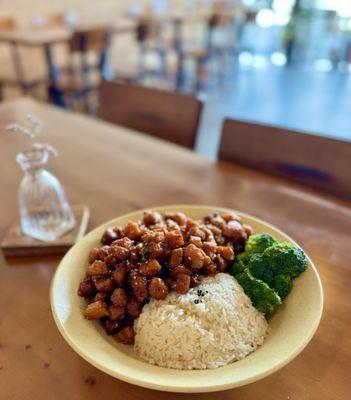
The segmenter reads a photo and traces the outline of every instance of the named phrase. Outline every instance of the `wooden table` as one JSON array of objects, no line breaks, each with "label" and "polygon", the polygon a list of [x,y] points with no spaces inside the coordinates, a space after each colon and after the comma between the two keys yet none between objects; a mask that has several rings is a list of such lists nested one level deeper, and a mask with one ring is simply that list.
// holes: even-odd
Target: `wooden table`
[{"label": "wooden table", "polygon": [[[71,203],[87,203],[92,211],[91,228],[117,215],[141,208],[176,203],[197,203],[231,207],[260,217],[282,229],[300,243],[308,252],[318,267],[325,289],[325,309],[321,324],[314,338],[304,351],[286,367],[271,376],[250,385],[217,394],[181,395],[146,390],[115,379],[99,371],[80,358],[67,344],[59,334],[52,318],[49,303],[49,284],[60,260],[57,256],[9,259],[0,258],[0,398],[5,400],[92,399],[209,399],[218,398],[225,399],[334,400],[351,398],[350,372],[351,366],[351,248],[350,244],[351,222],[350,203],[344,203],[303,189],[299,186],[233,165],[211,162],[179,147],[125,129],[27,100],[0,105],[0,126],[23,117],[29,111],[44,120],[44,132],[42,140],[50,142],[60,153],[59,159],[50,160],[50,168],[64,184]],[[15,163],[16,143],[9,135],[2,133],[0,137],[0,177],[1,191],[0,236],[17,215],[16,192],[22,173]]]},{"label": "wooden table", "polygon": [[71,38],[75,30],[84,31],[84,30],[103,29],[109,29],[113,33],[119,33],[130,32],[135,28],[135,24],[127,20],[123,19],[118,21],[106,20],[84,20],[80,22],[72,28],[64,26],[58,27],[51,27],[39,29],[24,29],[4,30],[0,30],[0,42],[10,43],[20,45],[31,47],[34,46],[44,46],[67,41]]},{"label": "wooden table", "polygon": [[0,30],[0,43],[8,43],[10,46],[13,65],[18,82],[24,94],[27,94],[27,84],[25,80],[24,65],[25,62],[20,55],[19,51],[19,47],[42,47],[44,51],[48,73],[48,77],[47,81],[54,86],[60,74],[53,57],[52,48],[55,44],[68,42],[72,37],[75,30],[82,32],[98,29],[104,29],[108,30],[113,34],[123,34],[133,32],[135,28],[135,23],[124,18],[112,19],[86,19],[78,22],[74,27],[62,26],[55,26],[38,29],[26,29]]}]

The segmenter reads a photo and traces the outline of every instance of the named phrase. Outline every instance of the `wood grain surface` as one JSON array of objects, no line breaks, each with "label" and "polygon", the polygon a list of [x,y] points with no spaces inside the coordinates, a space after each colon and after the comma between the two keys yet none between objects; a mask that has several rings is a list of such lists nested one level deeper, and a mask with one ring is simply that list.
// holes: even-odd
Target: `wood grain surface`
[{"label": "wood grain surface", "polygon": [[[58,256],[7,259],[0,257],[0,398],[5,400],[92,399],[193,399],[204,400],[218,398],[225,400],[272,399],[282,400],[305,399],[349,399],[351,395],[350,377],[351,359],[351,301],[350,297],[351,275],[351,249],[350,245],[351,219],[350,203],[344,202],[306,190],[297,185],[223,162],[212,163],[185,149],[112,125],[26,100],[0,105],[0,121],[1,127],[14,120],[23,119],[27,112],[32,112],[44,120],[43,141],[48,141],[57,148],[61,156],[50,163],[50,168],[62,182],[72,203],[83,203],[89,205],[91,212],[91,228],[111,218],[136,209],[178,203],[198,203],[229,207],[253,214],[282,229],[304,247],[315,263],[320,273],[325,291],[325,308],[321,324],[314,338],[304,351],[286,367],[269,377],[247,386],[215,394],[172,394],[143,389],[112,378],[94,368],[74,353],[59,334],[52,319],[49,302],[49,287],[52,276],[60,260]],[[15,165],[16,143],[8,134],[0,132],[0,173],[1,195],[0,232],[1,238],[17,214],[16,193],[22,171]]]}]

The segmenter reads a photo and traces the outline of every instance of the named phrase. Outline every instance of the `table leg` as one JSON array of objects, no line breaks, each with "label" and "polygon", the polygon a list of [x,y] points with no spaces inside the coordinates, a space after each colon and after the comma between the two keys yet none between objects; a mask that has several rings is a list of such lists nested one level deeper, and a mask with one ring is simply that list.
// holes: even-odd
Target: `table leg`
[{"label": "table leg", "polygon": [[47,64],[49,72],[49,76],[51,83],[56,83],[56,81],[59,75],[59,71],[56,67],[54,63],[51,46],[50,44],[46,44],[44,47]]},{"label": "table leg", "polygon": [[48,96],[51,101],[55,104],[61,107],[66,108],[67,105],[64,98],[62,91],[58,89],[57,84],[57,79],[59,76],[59,71],[56,67],[54,61],[51,45],[47,43],[44,47],[45,54],[49,75]]},{"label": "table leg", "polygon": [[20,87],[23,94],[26,94],[26,89],[25,81],[24,70],[22,62],[19,51],[19,47],[17,43],[11,43],[11,54],[17,82]]}]

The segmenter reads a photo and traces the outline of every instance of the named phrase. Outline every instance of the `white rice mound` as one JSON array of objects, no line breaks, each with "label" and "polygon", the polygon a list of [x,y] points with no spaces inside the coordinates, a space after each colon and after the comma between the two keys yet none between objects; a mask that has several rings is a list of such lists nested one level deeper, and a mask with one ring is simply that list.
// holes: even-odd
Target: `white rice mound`
[{"label": "white rice mound", "polygon": [[[241,287],[233,277],[223,272],[212,277],[205,277],[198,287],[191,289],[185,296],[173,292],[169,294],[165,300],[152,300],[143,309],[142,313],[136,321],[134,327],[136,335],[134,348],[140,357],[152,364],[175,369],[199,369],[216,368],[244,358],[262,344],[268,332],[268,324],[263,314],[255,309]],[[198,296],[198,290],[205,292],[205,296]],[[202,300],[197,304],[193,301],[197,299]]]}]

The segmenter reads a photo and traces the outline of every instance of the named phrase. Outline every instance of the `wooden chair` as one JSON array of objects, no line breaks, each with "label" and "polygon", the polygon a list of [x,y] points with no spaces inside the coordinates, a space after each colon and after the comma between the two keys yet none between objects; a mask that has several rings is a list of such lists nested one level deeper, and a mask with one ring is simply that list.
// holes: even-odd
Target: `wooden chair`
[{"label": "wooden chair", "polygon": [[97,29],[81,30],[76,30],[69,42],[69,55],[68,66],[60,69],[57,81],[53,83],[49,90],[51,99],[55,104],[59,104],[70,109],[73,102],[83,102],[85,112],[93,113],[96,108],[91,98],[91,95],[97,94],[100,82],[108,67],[108,51],[111,37],[109,29],[101,28]]},{"label": "wooden chair", "polygon": [[[23,60],[23,56],[18,45],[14,43],[9,43],[8,46],[12,63],[13,72],[8,71],[1,74],[0,79],[0,102],[3,98],[4,90],[5,87],[20,89],[22,94],[27,94],[37,87],[46,83],[46,77],[37,75],[29,77],[27,72],[24,67]],[[4,18],[0,20],[0,31],[13,31],[17,28],[15,20],[11,18]]]},{"label": "wooden chair", "polygon": [[197,131],[202,108],[202,103],[194,97],[173,92],[168,92],[137,86],[124,84],[116,82],[111,82],[103,81],[100,88],[100,104],[97,115],[101,119],[140,131],[156,137],[162,139],[166,140],[188,148],[193,149],[195,144]]},{"label": "wooden chair", "polygon": [[226,119],[222,131],[222,135],[219,152],[219,159],[237,163],[294,181],[345,198],[351,199],[351,143],[284,129],[275,127],[256,124],[248,122]]}]

